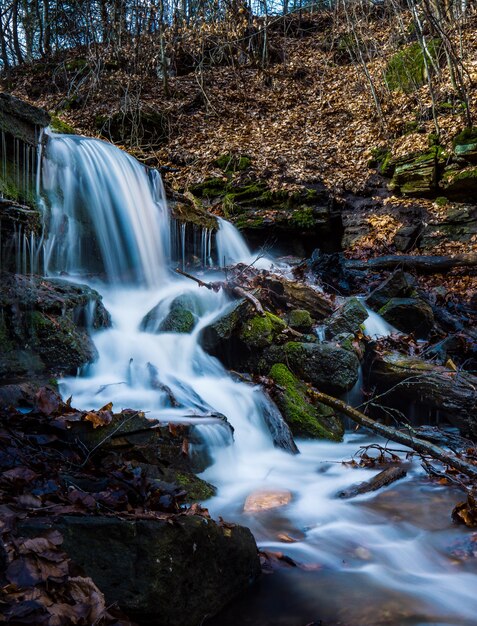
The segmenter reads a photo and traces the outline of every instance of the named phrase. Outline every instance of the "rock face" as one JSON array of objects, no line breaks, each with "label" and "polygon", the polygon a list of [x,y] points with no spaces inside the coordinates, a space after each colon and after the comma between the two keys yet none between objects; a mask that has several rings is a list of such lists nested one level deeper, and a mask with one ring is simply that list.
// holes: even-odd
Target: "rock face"
[{"label": "rock face", "polygon": [[55,522],[36,520],[26,521],[22,526],[22,533],[36,534],[53,526],[64,536],[63,548],[74,561],[84,569],[105,595],[107,603],[117,603],[128,614],[142,623],[160,626],[195,626],[221,610],[228,602],[248,588],[260,576],[260,565],[254,538],[248,528],[232,525],[220,525],[205,517],[184,515],[174,518],[174,522],[142,519],[133,521],[102,517],[64,517]]},{"label": "rock face", "polygon": [[6,93],[0,93],[0,129],[22,141],[36,147],[38,136],[38,130],[47,126],[50,122],[50,115],[46,112]]},{"label": "rock face", "polygon": [[103,306],[100,294],[85,285],[77,285],[60,280],[48,280],[37,277],[9,274],[1,274],[0,279],[1,288],[0,295],[0,379],[12,381],[31,374],[57,375],[67,373],[74,374],[79,366],[95,359],[96,352],[88,333],[89,329],[95,329],[109,326],[110,321],[109,315]]},{"label": "rock face", "polygon": [[389,186],[391,190],[403,193],[404,195],[422,197],[433,195],[437,189],[440,172],[443,168],[443,161],[440,150],[437,146],[433,146],[428,152],[408,155],[393,162],[395,167],[393,177]]},{"label": "rock face", "polygon": [[408,333],[414,333],[417,338],[426,338],[431,330],[434,323],[434,317],[432,309],[428,303],[421,299],[417,298],[391,298],[386,305],[379,310],[379,314],[389,323],[396,328]]}]

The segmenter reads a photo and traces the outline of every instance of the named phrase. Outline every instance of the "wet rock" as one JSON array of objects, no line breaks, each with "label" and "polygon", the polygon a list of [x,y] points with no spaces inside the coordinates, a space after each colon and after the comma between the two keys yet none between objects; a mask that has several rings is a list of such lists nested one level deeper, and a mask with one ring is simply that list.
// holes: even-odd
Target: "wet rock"
[{"label": "wet rock", "polygon": [[240,330],[243,321],[249,319],[254,313],[253,308],[249,302],[245,300],[241,300],[232,304],[228,310],[220,317],[207,326],[201,331],[199,340],[204,350],[220,359],[226,366],[234,368],[240,367],[244,354],[244,346],[239,337]]},{"label": "wet rock", "polygon": [[328,298],[323,294],[304,282],[291,280],[281,277],[275,277],[263,281],[263,286],[274,294],[282,309],[292,307],[293,309],[306,310],[314,320],[320,320],[331,314],[333,309]]},{"label": "wet rock", "polygon": [[94,581],[104,594],[108,604],[116,603],[129,615],[144,624],[160,624],[164,626],[194,626],[218,612],[231,600],[248,589],[261,573],[255,541],[249,529],[235,525],[220,525],[204,516],[175,516],[172,524],[167,520],[123,520],[111,517],[63,517],[54,522],[36,519],[23,522],[21,531],[33,535],[52,528],[59,530],[64,536],[63,549]]},{"label": "wet rock", "polygon": [[477,434],[477,420],[475,410],[477,399],[477,377],[467,372],[462,371],[456,372],[450,369],[419,358],[406,356],[396,352],[390,352],[383,354],[375,354],[371,362],[370,383],[377,386],[378,390],[388,391],[385,398],[385,406],[396,406],[407,412],[409,408],[409,404],[418,402],[422,407],[438,412],[452,423],[460,428],[462,432],[476,438]]},{"label": "wet rock", "polygon": [[389,323],[397,329],[407,333],[412,333],[418,338],[426,338],[433,327],[434,321],[434,315],[431,306],[423,300],[418,298],[391,298],[386,305],[379,310],[379,314]]},{"label": "wet rock", "polygon": [[[1,271],[20,272],[38,271],[41,259],[36,256],[37,247],[34,243],[38,243],[42,232],[42,216],[40,211],[0,197],[0,267]],[[41,251],[38,245],[38,254]],[[29,245],[24,245],[26,240]],[[0,190],[2,184],[0,180]]]},{"label": "wet rock", "polygon": [[161,323],[159,327],[159,332],[191,333],[196,323],[196,319],[191,311],[179,307],[175,308],[172,308],[166,317]]},{"label": "wet rock", "polygon": [[253,492],[247,496],[244,505],[244,513],[251,513],[260,512],[285,506],[292,500],[292,495],[290,491],[284,490],[259,490]]},{"label": "wet rock", "polygon": [[299,452],[295,442],[290,428],[283,417],[275,403],[266,395],[266,401],[262,402],[261,410],[265,423],[270,432],[275,447],[280,448],[292,454],[298,454]]},{"label": "wet rock", "polygon": [[29,374],[42,372],[46,375],[75,374],[78,367],[95,359],[96,352],[89,335],[89,330],[107,327],[110,323],[109,315],[102,304],[101,296],[91,288],[59,280],[43,279],[38,277],[8,274],[1,274],[0,279],[1,290],[0,295],[0,379],[15,379]]},{"label": "wet rock", "polygon": [[307,310],[299,309],[293,309],[289,314],[289,326],[294,329],[300,332],[305,333],[310,333],[312,330],[313,322],[310,314]]},{"label": "wet rock", "polygon": [[339,309],[337,309],[329,320],[325,322],[326,328],[326,337],[332,338],[340,334],[349,333],[355,334],[359,331],[361,326],[368,316],[366,308],[358,298],[351,298],[344,303]]},{"label": "wet rock", "polygon": [[322,438],[334,440],[341,440],[344,431],[341,421],[330,407],[314,401],[307,386],[301,381],[282,363],[277,363],[270,369],[269,376],[275,383],[274,398],[284,417],[295,436],[310,438]]},{"label": "wet rock", "polygon": [[391,298],[407,298],[414,294],[414,279],[400,270],[396,271],[383,282],[367,297],[366,304],[374,310],[378,310],[384,306]]},{"label": "wet rock", "polygon": [[275,363],[286,363],[294,374],[305,381],[309,382],[320,390],[335,395],[340,395],[352,388],[358,379],[359,361],[354,352],[344,349],[330,342],[310,343],[288,342],[282,346],[274,346],[264,354],[264,359],[271,365]]}]

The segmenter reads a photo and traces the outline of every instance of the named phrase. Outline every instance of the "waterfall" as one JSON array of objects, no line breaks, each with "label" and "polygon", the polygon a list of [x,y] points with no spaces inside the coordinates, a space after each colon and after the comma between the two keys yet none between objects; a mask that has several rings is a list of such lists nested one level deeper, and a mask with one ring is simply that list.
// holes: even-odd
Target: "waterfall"
[{"label": "waterfall", "polygon": [[42,161],[41,181],[42,197],[50,216],[49,235],[46,251],[47,269],[51,272],[83,273],[104,272],[109,283],[133,282],[156,286],[164,278],[166,262],[169,252],[169,228],[167,207],[161,179],[158,173],[146,168],[125,152],[103,141],[74,136],[49,133]]},{"label": "waterfall", "polygon": [[219,229],[216,236],[217,252],[218,262],[219,266],[225,266],[240,262],[244,262],[249,263],[252,259],[252,255],[245,241],[238,230],[229,222],[218,217]]},{"label": "waterfall", "polygon": [[[195,283],[168,271],[169,231],[166,203],[158,173],[151,172],[114,146],[86,138],[50,135],[44,153],[41,179],[43,202],[52,215],[48,245],[50,271],[95,272],[98,266],[106,273],[107,283],[87,280],[102,293],[114,325],[94,335],[99,358],[77,376],[60,380],[60,391],[78,408],[98,408],[113,400],[115,411],[125,407],[144,410],[149,417],[194,424],[214,461],[202,476],[218,487],[218,494],[206,504],[212,514],[251,527],[260,545],[275,552],[285,552],[305,567],[280,570],[269,584],[284,585],[264,612],[264,620],[251,618],[248,607],[229,618],[219,617],[219,624],[302,624],[317,621],[363,624],[474,624],[477,610],[475,591],[477,568],[470,559],[461,564],[448,547],[460,536],[446,517],[456,496],[447,488],[425,482],[419,462],[410,467],[407,478],[379,494],[365,495],[350,502],[338,499],[336,494],[353,483],[368,479],[380,470],[356,469],[342,463],[364,445],[377,441],[360,432],[346,435],[344,444],[321,441],[298,441],[301,454],[293,455],[273,446],[270,430],[286,436],[279,423],[280,414],[258,386],[240,382],[231,376],[217,359],[204,352],[199,342],[202,329],[224,313],[231,304],[223,293],[199,288]],[[220,263],[249,262],[255,258],[237,230],[225,220],[220,220],[217,244]],[[244,501],[251,492],[263,490],[288,490],[292,496],[287,506],[254,515],[243,511]],[[194,316],[194,326],[190,333],[160,332],[161,325],[180,298]],[[204,232],[197,244],[202,256],[210,256],[209,234]],[[230,431],[221,420],[208,419],[210,412],[225,415],[235,430],[233,446]],[[382,334],[383,329],[370,327],[376,320],[371,312],[366,331]],[[154,310],[154,324],[144,324],[144,318]],[[280,598],[295,599],[283,609]]]}]

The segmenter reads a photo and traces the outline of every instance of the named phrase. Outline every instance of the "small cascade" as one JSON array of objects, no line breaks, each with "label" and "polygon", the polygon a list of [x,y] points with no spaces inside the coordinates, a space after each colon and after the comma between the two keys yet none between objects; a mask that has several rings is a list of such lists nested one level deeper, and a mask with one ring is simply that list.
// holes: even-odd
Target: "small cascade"
[{"label": "small cascade", "polygon": [[217,254],[218,266],[225,267],[240,262],[244,262],[249,263],[252,259],[252,254],[240,232],[230,222],[218,217],[219,229],[216,235]]},{"label": "small cascade", "polygon": [[363,322],[365,335],[375,339],[388,336],[398,331],[378,314],[366,306],[366,309],[368,313],[368,318]]},{"label": "small cascade", "polygon": [[49,235],[46,247],[47,268],[49,272],[86,273],[105,273],[108,283],[137,282],[156,286],[164,278],[170,246],[168,215],[165,196],[160,175],[146,168],[125,152],[106,142],[74,136],[49,133],[43,155],[40,186],[46,212],[50,214]]}]

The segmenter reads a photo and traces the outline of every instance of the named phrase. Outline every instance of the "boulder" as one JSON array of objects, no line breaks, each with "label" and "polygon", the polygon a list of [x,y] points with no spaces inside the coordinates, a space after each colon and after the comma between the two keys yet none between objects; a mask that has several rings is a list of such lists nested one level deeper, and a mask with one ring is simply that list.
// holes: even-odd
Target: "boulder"
[{"label": "boulder", "polygon": [[432,253],[433,249],[438,248],[442,248],[443,244],[450,242],[456,242],[470,245],[472,241],[477,235],[477,206],[466,204],[461,205],[457,204],[450,204],[444,219],[434,220],[428,220],[424,227],[422,228],[419,239],[419,249],[424,253]]},{"label": "boulder", "polygon": [[293,329],[303,333],[310,333],[312,330],[313,322],[310,314],[307,310],[301,309],[293,309],[289,314],[288,318],[289,326]]},{"label": "boulder", "polygon": [[59,374],[74,374],[80,366],[92,361],[96,358],[96,351],[89,335],[90,330],[110,326],[110,318],[102,303],[101,297],[96,291],[85,285],[79,285],[56,279],[44,279],[33,276],[2,274],[0,278],[0,345],[0,379],[15,380],[19,377],[41,373],[55,376]]},{"label": "boulder", "polygon": [[434,324],[434,315],[431,306],[426,302],[419,298],[392,298],[386,305],[379,310],[379,314],[389,323],[397,329],[407,333],[412,333],[418,338],[427,338]]},{"label": "boulder", "polygon": [[263,358],[270,366],[274,363],[286,363],[295,375],[317,387],[321,391],[327,392],[336,395],[340,395],[351,389],[358,379],[359,361],[355,353],[329,342],[311,343],[288,342],[281,346],[273,346],[264,354]]},{"label": "boulder", "polygon": [[391,298],[403,298],[410,297],[414,292],[414,281],[412,277],[400,270],[397,270],[376,288],[371,293],[366,300],[367,305],[376,311],[383,307]]},{"label": "boulder", "polygon": [[21,533],[35,535],[53,528],[59,530],[64,537],[63,548],[68,554],[93,580],[104,594],[108,604],[116,603],[129,615],[141,623],[162,626],[195,626],[218,612],[231,600],[248,589],[260,575],[260,565],[255,541],[249,529],[237,525],[219,524],[208,518],[196,515],[180,515],[167,520],[149,519],[128,520],[111,517],[61,517],[57,521],[37,519],[22,522]]},{"label": "boulder", "polygon": [[265,311],[265,315],[255,315],[251,318],[243,323],[240,332],[239,336],[242,342],[246,345],[248,349],[252,350],[256,348],[265,348],[271,346],[275,341],[277,337],[286,327],[286,323],[279,317]]},{"label": "boulder", "polygon": [[365,307],[358,298],[350,298],[339,308],[335,312],[325,323],[326,329],[326,338],[332,338],[340,334],[357,333],[363,323],[368,317],[368,313]]},{"label": "boulder", "polygon": [[309,390],[305,384],[301,381],[282,363],[276,363],[270,370],[268,375],[275,382],[274,398],[284,417],[295,436],[309,438],[322,438],[334,440],[341,440],[344,431],[341,421],[332,409],[318,402],[314,402]]},{"label": "boulder", "polygon": [[457,200],[468,202],[474,202],[477,191],[477,166],[471,166],[463,168],[455,165],[451,165],[445,169],[440,185],[445,195]]}]

